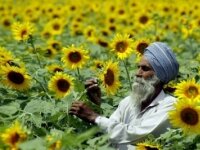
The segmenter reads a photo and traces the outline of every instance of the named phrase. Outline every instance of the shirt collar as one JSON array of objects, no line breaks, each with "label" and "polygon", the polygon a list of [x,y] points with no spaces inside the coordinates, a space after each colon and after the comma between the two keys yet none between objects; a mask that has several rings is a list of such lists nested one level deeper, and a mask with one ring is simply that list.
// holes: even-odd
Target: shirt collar
[{"label": "shirt collar", "polygon": [[161,90],[161,91],[157,96],[151,103],[149,106],[152,107],[159,104],[159,102],[163,100],[165,98],[165,94],[163,90]]},{"label": "shirt collar", "polygon": [[165,97],[165,94],[163,90],[161,90],[161,91],[157,96],[151,103],[151,104],[144,109],[141,113],[144,113],[145,112],[150,108],[157,106],[161,100],[162,101]]}]

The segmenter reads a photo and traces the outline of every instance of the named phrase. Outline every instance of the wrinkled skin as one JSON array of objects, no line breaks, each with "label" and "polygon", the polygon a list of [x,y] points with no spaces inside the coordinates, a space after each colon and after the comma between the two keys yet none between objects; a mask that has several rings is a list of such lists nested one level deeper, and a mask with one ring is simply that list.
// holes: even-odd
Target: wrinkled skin
[{"label": "wrinkled skin", "polygon": [[[99,115],[90,108],[87,105],[80,101],[77,101],[73,102],[71,107],[69,111],[69,112],[71,115],[75,115],[80,118],[88,122],[93,123],[95,122],[95,120]],[[101,101],[101,91],[99,87],[98,88],[97,80],[93,78],[86,80],[85,85],[85,87],[87,91],[87,95],[90,101],[91,101],[97,105],[99,105],[100,107]]]}]

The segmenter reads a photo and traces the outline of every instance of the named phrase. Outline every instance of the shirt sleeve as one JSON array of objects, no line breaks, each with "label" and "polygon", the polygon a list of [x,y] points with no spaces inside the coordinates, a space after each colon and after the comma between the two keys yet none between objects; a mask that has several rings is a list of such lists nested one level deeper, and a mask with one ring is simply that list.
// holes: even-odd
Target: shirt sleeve
[{"label": "shirt sleeve", "polygon": [[168,117],[167,112],[171,109],[171,105],[170,105],[163,107],[158,110],[155,109],[155,112],[151,113],[151,114],[144,118],[142,118],[141,122],[136,124],[134,120],[128,124],[122,122],[121,123],[119,118],[120,116],[120,110],[121,112],[123,108],[119,107],[117,109],[111,116],[112,117],[108,118],[101,116],[97,117],[96,121],[95,119],[96,124],[110,135],[110,138],[113,143],[121,144],[126,143],[133,143],[138,140],[141,139],[147,135],[151,133],[155,130],[163,130],[163,127],[166,128],[166,124],[168,124],[168,120],[167,119]]}]

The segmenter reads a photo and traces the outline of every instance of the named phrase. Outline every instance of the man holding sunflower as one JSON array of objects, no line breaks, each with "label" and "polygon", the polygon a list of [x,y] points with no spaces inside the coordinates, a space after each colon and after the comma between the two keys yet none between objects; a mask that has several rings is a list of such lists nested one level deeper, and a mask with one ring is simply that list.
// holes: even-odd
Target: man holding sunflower
[{"label": "man holding sunflower", "polygon": [[[138,70],[135,76],[132,86],[132,90],[131,94],[123,99],[120,103],[118,107],[111,116],[107,118],[98,114],[91,109],[83,103],[77,101],[73,103],[70,110],[70,114],[76,115],[78,117],[88,122],[94,123],[98,125],[99,127],[110,135],[111,142],[120,150],[134,149],[133,144],[145,139],[149,134],[153,134],[154,136],[158,136],[165,131],[170,125],[168,119],[168,111],[172,109],[175,101],[175,98],[168,94],[163,91],[163,86],[167,83],[175,78],[178,74],[179,66],[175,56],[172,51],[165,43],[159,42],[154,42],[147,47],[144,51],[143,55],[138,65]],[[87,93],[91,101],[99,105],[101,104],[101,94],[100,89],[97,84],[96,80],[92,79],[86,81],[86,85]]]}]

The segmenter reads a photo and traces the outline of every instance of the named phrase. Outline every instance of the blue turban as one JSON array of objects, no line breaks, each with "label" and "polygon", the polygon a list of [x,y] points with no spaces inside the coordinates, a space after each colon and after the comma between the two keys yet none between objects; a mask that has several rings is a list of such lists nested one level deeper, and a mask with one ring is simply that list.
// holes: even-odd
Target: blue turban
[{"label": "blue turban", "polygon": [[179,65],[174,54],[170,48],[164,43],[160,42],[155,42],[151,44],[146,48],[145,47],[144,53],[144,57],[147,58],[147,59],[154,70],[158,78],[164,83],[168,83],[168,82],[176,77],[178,73],[179,67]]}]

